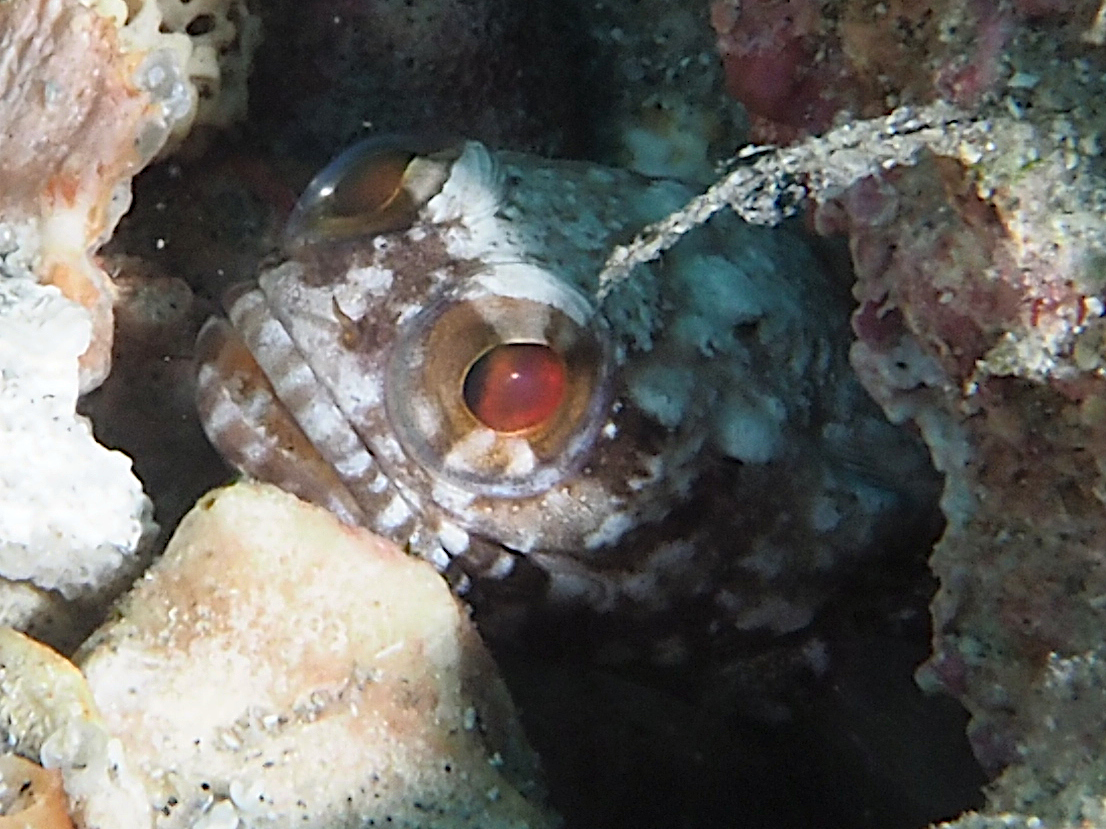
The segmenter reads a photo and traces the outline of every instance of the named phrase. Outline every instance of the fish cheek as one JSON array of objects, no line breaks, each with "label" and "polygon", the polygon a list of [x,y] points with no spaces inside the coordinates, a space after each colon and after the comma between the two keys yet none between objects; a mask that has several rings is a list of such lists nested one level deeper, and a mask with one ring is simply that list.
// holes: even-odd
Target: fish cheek
[{"label": "fish cheek", "polygon": [[226,321],[213,318],[200,331],[196,348],[199,369],[197,381],[197,406],[201,421],[209,439],[226,461],[247,475],[276,485],[306,500],[328,508],[348,524],[362,524],[365,515],[334,469],[320,454],[288,411],[280,402],[273,387],[242,339]]}]

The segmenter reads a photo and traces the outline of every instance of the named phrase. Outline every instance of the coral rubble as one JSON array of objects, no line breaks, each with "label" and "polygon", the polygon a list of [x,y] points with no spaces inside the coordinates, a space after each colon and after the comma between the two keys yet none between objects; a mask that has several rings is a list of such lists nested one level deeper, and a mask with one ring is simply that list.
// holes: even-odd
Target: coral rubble
[{"label": "coral rubble", "polygon": [[119,607],[113,620],[91,637],[76,657],[107,733],[115,737],[148,802],[134,808],[158,816],[158,827],[194,826],[205,820],[246,827],[405,825],[410,826],[552,826],[557,822],[540,805],[536,759],[526,744],[507,693],[464,608],[430,567],[406,556],[398,548],[271,487],[240,485],[205,496],[182,522],[164,555]]},{"label": "coral rubble", "polygon": [[[95,444],[87,422],[74,413],[78,395],[101,385],[111,366],[116,288],[96,254],[130,204],[130,179],[155,156],[172,134],[180,138],[195,119],[224,122],[224,117],[193,112],[200,97],[213,106],[223,97],[199,94],[192,85],[195,60],[211,37],[182,21],[178,33],[155,1],[129,6],[120,0],[81,4],[75,0],[15,0],[0,5],[0,290],[0,349],[4,380],[0,405],[2,492],[0,499],[0,575],[3,579],[3,622],[29,629],[61,647],[70,648],[81,640],[109,600],[139,571],[151,540],[150,504],[130,471],[129,459]],[[231,16],[243,30],[233,37],[240,53],[248,56],[250,20],[232,4],[207,4],[192,11]],[[244,97],[244,72],[234,94]],[[226,41],[226,26],[216,26]]]},{"label": "coral rubble", "polygon": [[206,495],[182,522],[164,555],[118,606],[112,619],[87,640],[72,662],[16,631],[0,627],[0,731],[9,750],[60,772],[71,815],[81,829],[216,826],[267,827],[321,826],[550,827],[560,823],[543,805],[539,766],[521,731],[509,696],[465,609],[435,572],[389,543],[271,487],[244,484]]},{"label": "coral rubble", "polygon": [[149,502],[131,471],[130,458],[96,444],[87,421],[76,415],[78,358],[89,342],[90,324],[84,310],[61,295],[57,288],[18,278],[0,279],[0,366],[5,380],[0,388],[0,433],[4,438],[0,457],[0,572],[3,600],[2,623],[27,628],[59,646],[73,647],[87,631],[87,622],[81,622],[79,605],[98,604],[122,587],[142,564],[142,546],[152,530]]},{"label": "coral rubble", "polygon": [[21,0],[0,7],[0,49],[6,57],[0,91],[0,126],[6,138],[0,164],[0,229],[4,238],[5,271],[25,274],[30,268],[89,310],[93,323],[93,336],[82,359],[82,391],[96,386],[109,371],[112,328],[111,300],[106,276],[90,257],[94,249],[109,233],[129,202],[129,178],[143,164],[137,138],[145,127],[159,120],[161,114],[148,95],[134,83],[135,61],[122,50],[114,23],[95,12],[63,0]]},{"label": "coral rubble", "polygon": [[0,818],[0,827],[10,829],[73,829],[68,813],[68,807],[59,772],[45,769],[16,755],[9,754],[0,757],[0,795],[4,802],[4,813]]},{"label": "coral rubble", "polygon": [[[250,127],[268,145],[319,157],[372,127],[462,133],[502,146],[581,152],[600,148],[639,170],[701,181],[745,126],[717,101],[720,82],[746,107],[755,140],[791,143],[781,149],[748,148],[730,174],[611,257],[600,278],[600,298],[616,303],[620,286],[711,215],[727,208],[760,225],[803,211],[815,231],[847,238],[856,280],[852,366],[890,419],[920,432],[944,478],[945,531],[930,560],[941,585],[933,602],[933,654],[918,674],[923,685],[954,695],[972,714],[971,745],[995,779],[986,811],[960,818],[958,826],[1088,825],[1104,820],[1102,735],[1106,438],[1106,167],[1102,159],[1106,8],[1096,0],[931,0],[718,0],[709,6],[721,64],[708,66],[695,16],[663,2],[597,3],[543,40],[543,13],[501,0],[407,4],[323,0],[307,7],[273,2],[263,12],[275,45],[261,54],[261,105]],[[469,824],[522,815],[540,826],[550,818],[528,798],[535,771],[503,692],[467,621],[437,581],[410,573],[399,580],[438,601],[407,630],[427,655],[387,647],[379,621],[365,622],[347,594],[375,590],[366,546],[398,565],[396,554],[269,489],[240,488],[203,500],[164,559],[81,654],[98,711],[78,706],[57,740],[23,743],[64,770],[77,821],[91,827],[109,813],[148,826],[151,802],[170,826],[196,819],[255,825],[273,816],[354,822],[380,793],[392,817],[435,803]],[[77,392],[99,384],[109,368],[114,287],[95,254],[129,204],[129,178],[164,146],[176,146],[193,123],[222,126],[242,113],[259,22],[243,2],[15,0],[0,7],[0,124],[6,137],[0,168],[0,433],[0,562],[2,619],[68,649],[83,635],[82,608],[97,607],[140,566],[150,509],[122,457],[98,448],[73,412]],[[155,236],[208,291],[214,274],[250,272],[268,225],[244,245],[202,229]],[[194,323],[189,310],[159,330],[146,326],[138,283],[192,301],[178,281],[162,276],[123,282],[131,344],[162,361]],[[344,727],[370,733],[408,764],[369,792],[336,774]],[[5,661],[81,703],[83,692],[62,667],[43,668],[18,640],[0,639]],[[250,217],[216,194],[210,220],[219,232]],[[320,750],[291,771],[266,752]],[[179,168],[160,179],[169,201],[186,188]],[[252,546],[287,518],[297,516],[286,538]],[[315,544],[326,536],[344,564],[318,560]],[[165,441],[167,480],[186,444]],[[27,701],[6,683],[0,714]],[[303,602],[323,596],[337,615],[320,614]],[[252,534],[249,545],[228,524],[241,515]],[[474,665],[484,694],[464,695]],[[173,704],[189,695],[214,701],[206,708]],[[206,569],[216,550],[242,557]],[[93,743],[99,763],[75,774]],[[170,228],[188,208],[169,206],[164,219]],[[168,387],[184,376],[181,362],[165,372]],[[147,689],[136,703],[121,676]],[[471,787],[453,789],[463,765]],[[599,43],[611,65],[586,53]],[[360,645],[337,634],[367,631]],[[235,681],[211,690],[210,675]]]}]

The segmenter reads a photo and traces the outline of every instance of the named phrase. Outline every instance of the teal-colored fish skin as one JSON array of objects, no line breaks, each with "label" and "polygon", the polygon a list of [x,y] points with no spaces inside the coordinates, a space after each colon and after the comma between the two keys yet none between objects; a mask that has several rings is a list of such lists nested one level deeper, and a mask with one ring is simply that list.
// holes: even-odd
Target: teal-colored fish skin
[{"label": "teal-colored fish skin", "polygon": [[[721,216],[691,232],[651,267],[640,267],[597,305],[598,275],[611,248],[684,204],[693,194],[686,186],[596,165],[491,151],[471,141],[457,147],[440,192],[414,210],[406,230],[291,245],[288,259],[258,275],[256,288],[239,296],[229,312],[236,326],[247,324],[249,347],[293,418],[343,478],[372,528],[430,560],[478,600],[478,612],[515,621],[561,613],[593,615],[612,628],[667,644],[685,628],[698,627],[720,636],[783,634],[802,629],[846,575],[931,528],[938,481],[915,437],[889,424],[859,385],[848,363],[850,296],[796,235]],[[506,340],[579,342],[598,337],[604,365],[585,384],[595,402],[562,437],[571,451],[543,455],[539,438],[484,434],[451,414],[452,377],[431,389],[419,385],[467,344],[469,318],[474,331],[499,331]],[[495,469],[525,485],[529,468],[543,476],[535,489],[495,489]],[[437,332],[438,319],[459,319],[457,331]],[[224,438],[208,428],[217,447]]]}]

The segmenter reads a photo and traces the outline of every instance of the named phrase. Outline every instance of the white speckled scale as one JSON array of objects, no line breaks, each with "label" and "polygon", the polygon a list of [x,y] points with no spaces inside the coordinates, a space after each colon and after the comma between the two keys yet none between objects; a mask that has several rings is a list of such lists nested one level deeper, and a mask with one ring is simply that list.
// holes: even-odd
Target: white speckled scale
[{"label": "white speckled scale", "polygon": [[[907,436],[887,424],[853,378],[847,362],[849,298],[796,236],[720,217],[688,235],[651,269],[641,268],[596,308],[596,278],[609,248],[689,199],[685,186],[586,164],[491,153],[471,141],[422,163],[444,181],[432,197],[412,198],[402,219],[369,211],[363,232],[351,232],[344,214],[330,223],[324,192],[304,195],[319,222],[307,241],[291,238],[286,261],[260,274],[256,289],[238,295],[228,315],[287,413],[347,492],[360,521],[482,588],[479,599],[495,609],[495,582],[514,583],[510,603],[583,608],[621,618],[694,617],[718,630],[784,633],[806,625],[840,572],[880,550],[929,491],[924,452]],[[224,406],[206,405],[219,381],[242,384],[226,368],[201,372],[201,405],[213,442],[248,474],[268,475]],[[502,412],[529,418],[521,427],[499,425]],[[298,493],[327,491],[320,481],[292,485]]]}]

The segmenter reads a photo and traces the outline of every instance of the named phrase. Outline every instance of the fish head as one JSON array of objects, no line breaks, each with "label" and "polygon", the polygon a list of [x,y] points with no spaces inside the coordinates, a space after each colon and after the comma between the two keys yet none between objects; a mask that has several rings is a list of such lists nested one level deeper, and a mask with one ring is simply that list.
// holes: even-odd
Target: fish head
[{"label": "fish head", "polygon": [[228,300],[228,319],[210,322],[200,337],[199,405],[208,434],[227,459],[248,474],[273,482],[398,542],[452,576],[461,590],[488,582],[523,584],[544,602],[608,613],[628,605],[636,616],[690,602],[762,623],[746,596],[771,583],[799,596],[766,623],[785,629],[804,625],[820,591],[809,585],[866,546],[894,498],[882,491],[880,475],[853,474],[912,452],[880,416],[847,369],[847,296],[792,239],[733,220],[709,228],[606,292],[598,284],[610,248],[692,198],[686,186],[593,165],[493,152],[473,141],[433,148],[372,141],[346,152],[310,184],[288,222],[284,256]]}]

